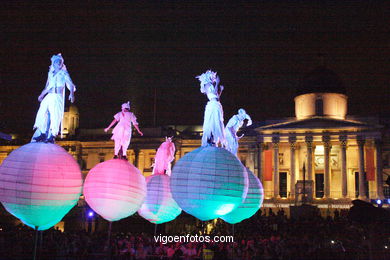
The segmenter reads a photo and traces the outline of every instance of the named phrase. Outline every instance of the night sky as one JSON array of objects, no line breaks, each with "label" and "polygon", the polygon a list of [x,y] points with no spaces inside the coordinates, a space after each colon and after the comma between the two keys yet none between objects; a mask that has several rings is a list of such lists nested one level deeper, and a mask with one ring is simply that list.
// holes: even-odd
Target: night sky
[{"label": "night sky", "polygon": [[199,1],[156,2],[150,3],[127,1],[100,1],[100,5],[89,1],[71,2],[64,4],[38,4],[31,1],[2,1],[0,5],[1,22],[0,79],[1,92],[0,105],[1,114],[0,131],[9,133],[15,130],[31,131],[39,104],[37,98],[45,85],[51,55],[61,52],[69,72],[78,89],[76,93],[76,104],[80,112],[80,124],[82,128],[106,127],[123,102],[130,100],[141,127],[153,126],[153,96],[157,93],[157,125],[178,124],[202,124],[204,107],[208,99],[199,92],[199,83],[195,77],[209,68],[217,71],[225,88],[221,100],[225,114],[225,123],[241,107],[245,108],[254,121],[276,118],[294,116],[294,101],[295,91],[304,75],[319,64],[318,53],[324,53],[327,66],[338,74],[346,85],[350,115],[373,115],[390,116],[390,96],[389,92],[390,74],[390,4],[385,2],[351,1],[312,2],[308,1],[274,3],[274,1],[230,4],[210,4]]}]

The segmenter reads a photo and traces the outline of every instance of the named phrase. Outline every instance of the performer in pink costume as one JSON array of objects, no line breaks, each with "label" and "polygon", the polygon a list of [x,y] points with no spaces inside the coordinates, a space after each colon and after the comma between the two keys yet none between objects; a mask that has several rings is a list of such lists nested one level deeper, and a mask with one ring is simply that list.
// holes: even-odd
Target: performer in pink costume
[{"label": "performer in pink costume", "polygon": [[64,107],[65,85],[70,90],[69,100],[73,103],[75,99],[74,94],[76,88],[71,79],[65,65],[61,54],[53,55],[51,59],[51,66],[49,67],[48,78],[44,89],[39,96],[38,99],[41,103],[37,113],[34,125],[35,132],[32,139],[32,142],[49,142],[53,143],[60,129],[60,125],[62,121],[64,112]]},{"label": "performer in pink costume", "polygon": [[206,106],[204,116],[203,131],[202,142],[202,146],[206,146],[209,144],[217,146],[220,142],[221,146],[225,144],[224,123],[223,114],[223,110],[222,106],[220,102],[220,97],[224,88],[223,85],[219,86],[220,79],[216,72],[209,70],[204,73],[196,77],[200,82],[200,91],[207,96],[209,100]]},{"label": "performer in pink costume", "polygon": [[118,159],[118,153],[122,147],[122,159],[128,160],[127,159],[126,153],[130,143],[132,134],[132,129],[131,125],[133,125],[141,136],[144,134],[139,129],[136,117],[130,110],[130,102],[128,102],[121,105],[122,111],[114,115],[114,119],[107,128],[103,129],[106,133],[115,123],[118,123],[114,128],[112,132],[112,139],[115,143],[114,154],[114,159]]},{"label": "performer in pink costume", "polygon": [[153,174],[167,174],[169,177],[171,174],[171,163],[174,159],[175,150],[175,146],[173,142],[172,141],[172,137],[166,137],[166,141],[162,143],[158,149],[155,157],[155,161],[153,170]]},{"label": "performer in pink costume", "polygon": [[248,120],[247,125],[248,126],[252,125],[252,121],[250,117],[243,108],[238,109],[238,114],[233,116],[228,122],[225,129],[226,139],[226,143],[225,148],[235,155],[236,157],[237,155],[239,145],[238,144],[238,140],[244,136],[242,135],[237,137],[237,133],[239,129],[243,124],[244,120],[246,119]]}]

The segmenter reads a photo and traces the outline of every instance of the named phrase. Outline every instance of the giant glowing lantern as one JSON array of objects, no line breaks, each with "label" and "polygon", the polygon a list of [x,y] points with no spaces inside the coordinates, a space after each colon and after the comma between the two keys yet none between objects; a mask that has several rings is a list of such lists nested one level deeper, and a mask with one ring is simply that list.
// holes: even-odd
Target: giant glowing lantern
[{"label": "giant glowing lantern", "polygon": [[70,210],[78,201],[82,188],[82,178],[79,166],[73,157],[62,148],[57,145],[49,143],[29,143],[15,150],[5,159],[0,167],[0,200],[6,210],[18,218],[24,223],[29,226],[41,230],[47,229],[58,223]]},{"label": "giant glowing lantern", "polygon": [[85,180],[83,193],[86,201],[91,208],[105,219],[109,221],[116,221],[134,214],[141,206],[146,195],[146,184],[145,179],[137,168],[125,160],[117,159],[113,159],[100,163],[90,170]]},{"label": "giant glowing lantern", "polygon": [[227,214],[239,206],[245,198],[248,190],[248,176],[246,170],[238,159],[226,149],[209,146],[205,146],[197,149],[184,155],[176,164],[173,169],[171,179],[171,189],[174,199],[183,210],[203,221],[214,219]]},{"label": "giant glowing lantern", "polygon": [[157,174],[149,176],[146,180],[147,184],[147,195],[145,200],[138,212],[142,217],[153,223],[158,224],[168,222],[174,219],[181,213],[181,209],[172,197],[170,186],[170,177],[164,174]]},{"label": "giant glowing lantern", "polygon": [[264,193],[262,185],[259,179],[248,169],[247,169],[249,181],[249,187],[247,195],[243,203],[237,208],[231,212],[221,217],[225,221],[232,224],[238,223],[245,219],[249,218],[255,214],[260,208],[262,204],[264,197]]}]

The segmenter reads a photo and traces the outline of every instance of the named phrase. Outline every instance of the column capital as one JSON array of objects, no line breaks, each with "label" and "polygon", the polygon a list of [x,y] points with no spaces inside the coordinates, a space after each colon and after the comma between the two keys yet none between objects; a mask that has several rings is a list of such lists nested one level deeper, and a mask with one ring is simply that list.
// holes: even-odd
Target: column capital
[{"label": "column capital", "polygon": [[313,147],[313,136],[311,135],[307,135],[305,136],[305,140],[307,147],[307,148],[312,149]]},{"label": "column capital", "polygon": [[325,133],[322,137],[322,141],[324,145],[324,148],[329,149],[331,148],[331,144],[330,141],[331,139],[329,134],[327,133]]},{"label": "column capital", "polygon": [[341,135],[339,136],[339,140],[341,144],[342,149],[343,148],[346,148],[347,144],[347,142],[348,136],[346,135]]},{"label": "column capital", "polygon": [[297,139],[298,138],[294,135],[292,135],[288,137],[288,141],[291,143],[296,143]]},{"label": "column capital", "polygon": [[358,146],[361,147],[363,147],[365,143],[365,137],[360,135],[359,134],[356,138]]},{"label": "column capital", "polygon": [[280,140],[280,137],[278,136],[273,136],[272,138],[272,142],[275,146],[275,144],[279,144]]}]

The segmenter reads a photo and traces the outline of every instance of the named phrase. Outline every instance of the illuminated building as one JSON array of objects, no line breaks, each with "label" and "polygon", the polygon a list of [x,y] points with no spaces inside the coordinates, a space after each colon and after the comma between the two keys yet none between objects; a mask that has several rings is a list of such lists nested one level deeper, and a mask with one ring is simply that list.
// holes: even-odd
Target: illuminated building
[{"label": "illuminated building", "polygon": [[[287,207],[301,204],[304,200],[323,209],[342,208],[350,208],[352,199],[382,199],[389,196],[388,186],[384,182],[387,178],[386,173],[390,173],[390,142],[383,121],[376,117],[365,118],[347,115],[348,99],[344,85],[338,75],[325,67],[318,67],[308,74],[301,83],[295,98],[295,117],[269,120],[255,124],[249,129],[244,129],[246,136],[241,139],[238,157],[254,174],[260,177],[265,193],[264,207]],[[146,177],[152,173],[152,165],[156,150],[164,140],[165,136],[173,134],[176,148],[175,162],[185,154],[199,147],[201,143],[202,126],[166,126],[157,128],[141,128],[145,136],[133,135],[127,157]],[[85,177],[89,170],[100,162],[113,158],[114,142],[110,140],[111,134],[106,133],[102,129],[78,129],[79,119],[78,109],[72,106],[64,114],[63,129],[66,138],[56,141],[77,159]],[[13,150],[19,145],[0,145],[0,162]]]}]

